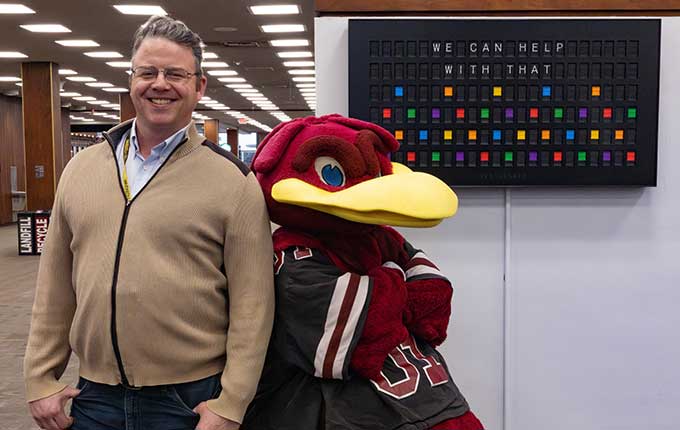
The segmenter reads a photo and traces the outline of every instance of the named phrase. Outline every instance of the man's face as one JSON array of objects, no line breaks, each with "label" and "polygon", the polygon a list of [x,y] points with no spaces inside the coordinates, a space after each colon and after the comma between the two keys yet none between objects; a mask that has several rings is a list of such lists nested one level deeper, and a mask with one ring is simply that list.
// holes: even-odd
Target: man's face
[{"label": "man's face", "polygon": [[[198,87],[197,82],[198,77],[194,75],[181,81],[167,80],[164,73],[159,73],[155,79],[147,80],[132,75],[130,82],[130,95],[136,110],[138,125],[158,131],[173,132],[187,125],[191,119],[192,112],[205,91],[207,79],[201,75]],[[191,73],[197,72],[194,57],[190,48],[162,38],[145,38],[132,59],[132,68],[153,66],[158,69],[179,68]]]}]

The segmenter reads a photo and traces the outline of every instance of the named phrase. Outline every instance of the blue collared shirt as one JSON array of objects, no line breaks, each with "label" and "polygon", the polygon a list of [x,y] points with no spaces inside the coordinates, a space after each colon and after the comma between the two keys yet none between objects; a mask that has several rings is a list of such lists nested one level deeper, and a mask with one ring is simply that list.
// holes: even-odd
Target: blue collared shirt
[{"label": "blue collared shirt", "polygon": [[[190,124],[175,133],[159,144],[152,148],[152,151],[146,159],[141,155],[136,134],[136,118],[133,122],[130,133],[126,133],[119,144],[116,153],[120,170],[119,174],[122,179],[123,169],[127,169],[127,175],[131,198],[134,198],[138,192],[142,189],[173,151],[182,141],[185,137]],[[127,159],[123,162],[124,143],[129,134],[130,138],[130,148]]]}]

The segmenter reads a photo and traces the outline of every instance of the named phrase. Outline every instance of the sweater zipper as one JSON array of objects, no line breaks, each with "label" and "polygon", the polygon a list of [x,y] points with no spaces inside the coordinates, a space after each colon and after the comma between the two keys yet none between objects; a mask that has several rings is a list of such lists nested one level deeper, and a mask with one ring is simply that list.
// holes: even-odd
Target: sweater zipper
[{"label": "sweater zipper", "polygon": [[116,294],[121,255],[127,221],[131,205],[135,200],[155,177],[160,171],[172,156],[189,138],[186,137],[174,148],[154,174],[132,199],[128,201],[120,177],[120,168],[116,153],[116,147],[107,132],[102,134],[108,142],[112,150],[121,192],[126,202],[122,218],[118,237],[112,281],[111,294],[111,314],[110,331],[113,349],[121,379],[121,384],[128,388],[137,388],[129,384],[125,371],[118,341],[118,336],[116,323],[117,319]]}]

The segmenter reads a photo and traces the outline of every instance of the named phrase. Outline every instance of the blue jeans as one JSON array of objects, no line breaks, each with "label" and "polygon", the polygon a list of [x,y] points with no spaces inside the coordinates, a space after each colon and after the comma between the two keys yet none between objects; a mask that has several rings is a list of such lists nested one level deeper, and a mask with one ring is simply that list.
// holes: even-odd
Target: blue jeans
[{"label": "blue jeans", "polygon": [[114,386],[102,384],[87,380],[81,377],[77,386],[82,392],[72,401],[71,416],[75,419],[71,430],[194,430],[199,420],[200,416],[191,410],[201,402],[217,397],[221,391],[220,374],[207,378],[187,383],[147,387],[139,389],[126,388],[121,385]]}]

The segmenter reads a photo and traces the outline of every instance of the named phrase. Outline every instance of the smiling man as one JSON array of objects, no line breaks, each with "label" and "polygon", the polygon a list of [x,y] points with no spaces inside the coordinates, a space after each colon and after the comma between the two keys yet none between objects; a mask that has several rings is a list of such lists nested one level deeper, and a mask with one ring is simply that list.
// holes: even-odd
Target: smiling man
[{"label": "smiling man", "polygon": [[[31,413],[41,428],[52,430],[70,428],[76,430],[162,430],[173,429],[224,430],[237,429],[257,387],[271,331],[274,303],[271,264],[272,249],[270,227],[262,192],[253,174],[236,158],[198,134],[190,116],[207,85],[201,70],[201,39],[183,23],[168,17],[152,17],[135,33],[129,91],[138,116],[105,132],[107,143],[92,146],[74,158],[63,172],[55,199],[46,245],[41,259],[25,364],[26,393]],[[80,380],[76,389],[59,381],[72,351],[78,356]],[[72,398],[71,416],[65,415],[64,404]]]}]

